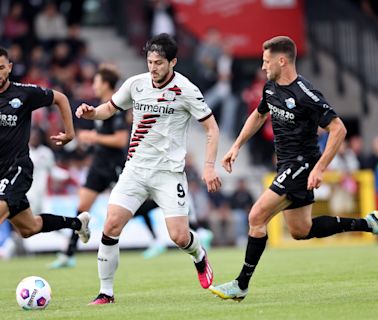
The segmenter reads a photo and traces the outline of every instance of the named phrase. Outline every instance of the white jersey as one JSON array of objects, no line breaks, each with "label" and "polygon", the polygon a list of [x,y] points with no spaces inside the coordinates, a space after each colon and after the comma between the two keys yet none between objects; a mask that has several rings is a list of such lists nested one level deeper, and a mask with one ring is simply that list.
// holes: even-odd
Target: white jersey
[{"label": "white jersey", "polygon": [[184,170],[188,129],[191,116],[200,121],[207,119],[213,113],[205,102],[202,94],[199,89],[180,73],[174,72],[172,79],[163,88],[157,88],[153,85],[150,73],[146,73],[134,76],[126,80],[118,91],[113,95],[111,102],[117,109],[124,110],[133,107],[133,127],[130,141],[127,165],[146,168],[176,172],[180,172]]}]

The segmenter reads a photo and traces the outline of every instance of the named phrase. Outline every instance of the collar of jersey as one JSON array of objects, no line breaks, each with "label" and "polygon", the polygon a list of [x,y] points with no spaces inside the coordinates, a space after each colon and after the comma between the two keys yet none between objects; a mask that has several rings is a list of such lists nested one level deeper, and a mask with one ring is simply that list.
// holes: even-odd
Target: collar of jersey
[{"label": "collar of jersey", "polygon": [[162,85],[158,87],[154,85],[153,81],[151,80],[153,88],[162,89],[168,85],[173,79],[175,76],[175,72],[173,72],[172,76]]}]

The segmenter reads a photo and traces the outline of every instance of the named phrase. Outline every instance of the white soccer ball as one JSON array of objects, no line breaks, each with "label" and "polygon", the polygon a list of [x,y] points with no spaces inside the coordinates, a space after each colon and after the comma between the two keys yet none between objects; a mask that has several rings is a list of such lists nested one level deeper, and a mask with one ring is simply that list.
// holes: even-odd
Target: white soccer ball
[{"label": "white soccer ball", "polygon": [[47,307],[51,299],[51,289],[49,283],[44,279],[40,277],[35,276],[31,276],[23,279],[18,285],[16,291],[16,297],[18,305],[25,310],[43,309]]}]

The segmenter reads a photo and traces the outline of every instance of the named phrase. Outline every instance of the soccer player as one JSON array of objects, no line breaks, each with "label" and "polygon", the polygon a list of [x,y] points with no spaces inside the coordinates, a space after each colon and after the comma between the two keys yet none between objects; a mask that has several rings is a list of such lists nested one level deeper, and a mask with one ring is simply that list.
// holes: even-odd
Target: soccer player
[{"label": "soccer player", "polygon": [[174,70],[177,60],[177,45],[174,39],[167,34],[160,34],[150,39],[145,46],[148,68],[149,72],[134,76],[126,80],[119,90],[112,96],[111,100],[95,108],[86,104],[81,104],[75,112],[78,117],[88,119],[106,119],[115,114],[117,110],[126,110],[132,100],[133,114],[133,127],[126,165],[116,185],[110,194],[107,216],[98,253],[98,268],[101,285],[99,294],[90,304],[114,303],[113,282],[119,259],[119,250],[118,239],[123,228],[143,202],[149,197],[156,202],[163,211],[168,231],[173,242],[182,250],[192,256],[197,270],[200,283],[203,288],[207,288],[212,284],[213,274],[205,252],[199,242],[197,235],[188,228],[188,196],[187,181],[184,171],[184,159],[186,152],[186,139],[191,115],[201,122],[207,134],[203,179],[209,192],[215,192],[221,187],[221,181],[214,168],[219,136],[219,129],[210,109],[205,102],[199,89],[186,78]]},{"label": "soccer player", "polygon": [[[290,233],[295,240],[327,237],[341,232],[360,231],[378,233],[378,225],[377,212],[373,212],[361,219],[327,216],[311,217],[314,195],[313,190],[321,185],[324,172],[338,150],[346,135],[344,124],[322,95],[304,78],[296,73],[296,44],[287,36],[278,36],[264,42],[262,70],[266,72],[268,80],[263,89],[262,98],[258,107],[249,117],[236,140],[221,162],[227,173],[232,173],[232,168],[242,145],[260,129],[270,112],[272,119],[272,124],[275,137],[275,147],[278,159],[277,168],[277,175],[269,188],[260,197],[252,207],[249,216],[249,235],[244,264],[238,277],[233,281],[209,288],[213,293],[222,298],[240,301],[246,297],[250,280],[264,250],[267,240],[267,225],[273,216],[282,210]],[[325,150],[321,155],[318,145],[317,136],[318,125],[328,131],[329,135]]]},{"label": "soccer player", "polygon": [[[83,212],[89,211],[99,194],[103,192],[116,183],[124,165],[125,159],[125,149],[128,143],[129,133],[125,112],[119,112],[114,116],[103,121],[95,121],[95,130],[80,130],[78,134],[78,138],[81,142],[94,147],[94,151],[93,160],[89,170],[85,184],[79,189],[79,205],[77,211],[78,216]],[[105,65],[96,72],[93,83],[93,88],[96,96],[100,99],[101,103],[108,102],[114,93],[119,76],[114,67]],[[48,266],[53,269],[68,267],[74,267],[76,263],[74,256],[77,250],[78,235],[73,231],[65,253],[58,253],[58,258]],[[147,200],[138,210],[135,215],[142,215],[154,239],[156,238],[148,212],[157,206],[153,201]]]},{"label": "soccer player", "polygon": [[[113,117],[102,121],[95,121],[95,130],[80,130],[78,134],[78,139],[80,142],[94,147],[93,160],[89,169],[85,183],[79,190],[79,203],[77,211],[77,216],[84,212],[89,211],[99,194],[103,192],[116,182],[125,162],[125,149],[128,141],[129,133],[124,112],[121,112]],[[93,83],[93,90],[102,103],[108,101],[112,96],[119,78],[118,74],[113,67],[104,65],[98,69],[95,75]],[[57,259],[50,264],[50,268],[74,267],[75,263],[74,255],[77,250],[78,235],[73,232],[70,239],[67,249],[64,253],[59,253]]]},{"label": "soccer player", "polygon": [[63,120],[65,132],[61,132],[57,135],[49,137],[61,147],[73,139],[74,133],[71,110],[67,97],[63,94],[54,90],[44,89],[35,85],[10,82],[9,78],[12,68],[12,64],[9,60],[8,53],[4,48],[0,48],[0,172],[0,224],[7,218],[24,239],[38,233],[68,228],[75,230],[84,243],[88,241],[90,236],[90,231],[88,227],[90,216],[87,212],[83,212],[79,217],[73,218],[48,214],[33,215],[26,194],[32,184],[33,165],[30,158],[28,144],[30,133],[32,111],[44,106],[57,105]]}]

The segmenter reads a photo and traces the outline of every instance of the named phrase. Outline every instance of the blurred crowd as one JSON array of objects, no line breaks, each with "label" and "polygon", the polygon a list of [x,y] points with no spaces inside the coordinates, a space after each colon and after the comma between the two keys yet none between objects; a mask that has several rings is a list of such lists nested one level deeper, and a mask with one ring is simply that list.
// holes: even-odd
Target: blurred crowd
[{"label": "blurred crowd", "polygon": [[[81,36],[81,27],[84,14],[84,0],[60,1],[2,1],[0,8],[1,21],[0,26],[0,45],[8,49],[13,66],[11,81],[35,84],[65,92],[74,111],[81,102],[97,105],[96,95],[91,82],[100,63],[90,55],[88,45]],[[260,60],[248,65],[248,74],[243,73],[240,61],[233,56],[233,44],[214,27],[209,28],[202,39],[190,39],[177,24],[173,5],[167,0],[144,1],[144,12],[142,16],[148,27],[146,37],[164,32],[175,35],[178,40],[184,64],[178,66],[178,71],[190,69],[190,74],[185,74],[199,86],[218,121],[222,135],[233,141],[245,120],[258,105],[265,80],[265,74],[260,71]],[[188,155],[186,168],[190,191],[193,198],[200,225],[214,231],[214,242],[220,245],[245,244],[248,226],[247,216],[254,199],[245,179],[239,178],[232,193],[226,194],[222,193],[208,194],[204,189],[192,155]],[[64,148],[57,148],[48,138],[62,130],[62,125],[54,108],[42,108],[33,113],[33,138],[30,149],[47,148],[51,151],[49,166],[50,173],[47,193],[53,194],[74,194],[82,183],[91,159],[91,147],[77,140],[69,144]],[[355,182],[349,173],[359,169],[372,169],[376,177],[376,190],[378,190],[378,136],[366,147],[361,136],[353,134],[346,142],[330,166],[330,170],[342,170],[345,174],[341,187],[352,193],[356,191]],[[272,130],[269,118],[265,125],[248,143],[251,165],[263,166],[273,171],[275,162]],[[76,129],[93,129],[91,122],[74,118]],[[324,144],[327,135],[321,131],[319,142]],[[192,68],[186,67],[185,62]]]}]

